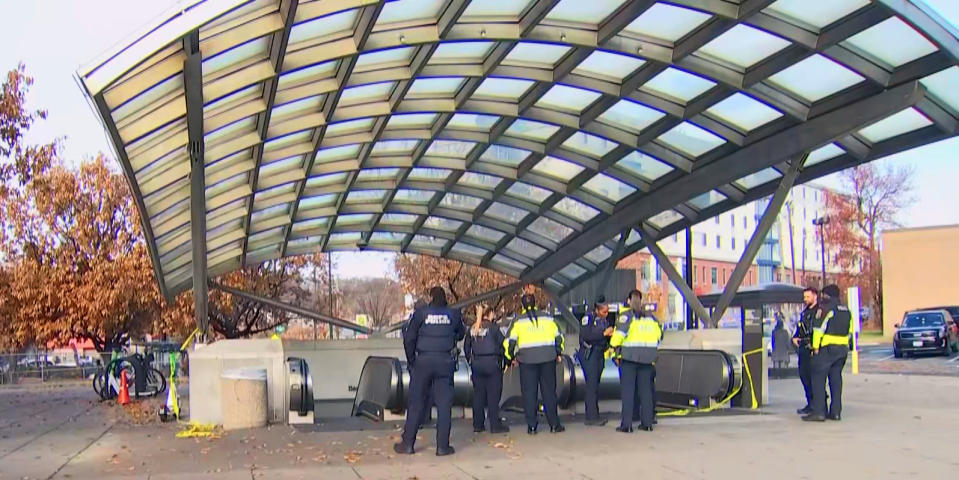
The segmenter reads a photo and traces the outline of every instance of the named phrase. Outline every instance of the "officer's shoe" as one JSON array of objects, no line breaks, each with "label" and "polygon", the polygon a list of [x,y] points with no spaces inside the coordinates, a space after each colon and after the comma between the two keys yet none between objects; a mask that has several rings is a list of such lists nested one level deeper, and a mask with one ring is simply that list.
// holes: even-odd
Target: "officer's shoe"
[{"label": "officer's shoe", "polygon": [[812,413],[812,408],[808,405],[800,409],[797,409],[796,413],[800,415],[807,415],[811,413]]},{"label": "officer's shoe", "polygon": [[527,431],[528,435],[536,435],[538,432],[538,427],[536,426],[528,426],[528,427]]},{"label": "officer's shoe", "polygon": [[809,422],[824,422],[827,418],[823,415],[821,415],[813,414],[812,413],[800,418],[804,421]]},{"label": "officer's shoe", "polygon": [[490,433],[495,434],[508,433],[510,430],[508,426],[506,425],[499,425],[497,426],[491,426],[490,431]]},{"label": "officer's shoe", "polygon": [[644,425],[639,426],[640,430],[648,432],[652,432],[653,430],[653,426],[651,425],[648,426]]},{"label": "officer's shoe", "polygon": [[449,446],[445,448],[437,448],[436,452],[436,456],[446,456],[451,455],[455,453],[455,451],[454,447],[450,446]]},{"label": "officer's shoe", "polygon": [[632,433],[633,431],[633,427],[631,426],[621,426],[623,425],[616,427],[615,431],[619,432],[624,433]]},{"label": "officer's shoe", "polygon": [[584,425],[589,426],[605,426],[608,422],[608,420],[604,418],[598,418],[596,419],[588,419],[584,421]]},{"label": "officer's shoe", "polygon": [[474,426],[473,431],[475,433],[482,433],[486,431],[486,430],[485,426]]},{"label": "officer's shoe", "polygon": [[399,442],[394,444],[393,448],[395,453],[400,454],[410,455],[414,454],[414,448],[402,442]]},{"label": "officer's shoe", "polygon": [[552,425],[550,428],[550,432],[553,433],[561,433],[565,431],[565,427],[561,424],[558,425],[554,427]]},{"label": "officer's shoe", "polygon": [[825,417],[829,420],[836,421],[841,421],[841,415],[837,414],[833,414],[835,415],[828,415]]}]

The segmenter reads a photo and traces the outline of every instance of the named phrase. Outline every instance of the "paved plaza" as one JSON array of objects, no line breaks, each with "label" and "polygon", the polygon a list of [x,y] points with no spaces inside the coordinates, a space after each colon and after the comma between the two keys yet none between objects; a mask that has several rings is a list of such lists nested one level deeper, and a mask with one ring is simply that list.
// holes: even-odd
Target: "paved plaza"
[{"label": "paved plaza", "polygon": [[[215,479],[278,478],[366,479],[607,478],[627,473],[632,478],[708,479],[757,478],[795,479],[810,478],[948,478],[959,464],[952,437],[959,426],[959,378],[939,376],[867,375],[848,377],[843,423],[805,424],[794,413],[801,390],[797,380],[776,380],[771,383],[771,405],[758,414],[718,415],[705,417],[663,418],[655,433],[617,434],[612,427],[586,429],[578,419],[567,419],[569,430],[565,434],[528,437],[520,427],[508,436],[474,435],[465,420],[454,423],[453,442],[459,451],[454,457],[438,458],[433,455],[432,429],[424,432],[413,457],[396,457],[390,449],[398,434],[394,426],[374,425],[365,431],[315,431],[343,429],[333,425],[302,429],[280,426],[228,433],[217,439],[177,439],[173,436],[183,426],[157,423],[142,409],[123,410],[115,405],[98,403],[86,386],[55,388],[9,388],[0,390],[0,479],[210,478]],[[371,425],[360,419],[355,425]]]}]

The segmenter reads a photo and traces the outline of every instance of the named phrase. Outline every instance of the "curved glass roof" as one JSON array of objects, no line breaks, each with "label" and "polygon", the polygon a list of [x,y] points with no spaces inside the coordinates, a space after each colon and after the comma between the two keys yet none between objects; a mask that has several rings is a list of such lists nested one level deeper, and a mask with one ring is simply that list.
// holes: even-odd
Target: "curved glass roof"
[{"label": "curved glass roof", "polygon": [[[954,29],[918,0],[832,0],[813,7],[806,0],[656,1],[642,0],[395,0],[189,0],[132,39],[79,71],[78,78],[105,126],[137,200],[158,280],[167,297],[190,287],[192,280],[190,148],[202,148],[205,169],[206,245],[209,274],[214,275],[278,257],[318,251],[369,249],[419,253],[467,261],[562,290],[581,282],[607,262],[624,234],[626,253],[643,248],[642,225],[664,237],[702,219],[771,193],[789,162],[810,153],[798,181],[803,182],[889,154],[955,135],[959,124],[959,40]],[[199,71],[186,68],[189,58],[201,60]]]}]

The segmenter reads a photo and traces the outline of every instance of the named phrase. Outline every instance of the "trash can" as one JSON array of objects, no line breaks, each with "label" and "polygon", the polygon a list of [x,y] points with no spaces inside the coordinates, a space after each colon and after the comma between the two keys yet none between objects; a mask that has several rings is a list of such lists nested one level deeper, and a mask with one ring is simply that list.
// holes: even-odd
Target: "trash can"
[{"label": "trash can", "polygon": [[266,425],[268,416],[267,399],[267,370],[262,368],[240,368],[223,371],[221,375],[221,405],[224,430],[230,430],[261,427]]}]

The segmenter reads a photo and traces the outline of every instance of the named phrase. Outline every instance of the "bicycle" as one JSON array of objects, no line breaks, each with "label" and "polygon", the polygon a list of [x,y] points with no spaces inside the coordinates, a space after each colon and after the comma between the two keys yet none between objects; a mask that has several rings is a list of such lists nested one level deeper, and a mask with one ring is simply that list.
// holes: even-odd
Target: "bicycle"
[{"label": "bicycle", "polygon": [[[160,371],[153,367],[154,355],[151,353],[145,356],[138,353],[125,357],[119,357],[115,351],[106,368],[99,367],[93,379],[93,389],[102,400],[109,400],[117,397],[121,384],[120,375],[126,373],[128,386],[133,385],[133,397],[155,397],[165,392],[167,385],[166,379]],[[145,387],[143,391],[136,390],[137,364],[142,365],[140,369],[146,376]]]}]

